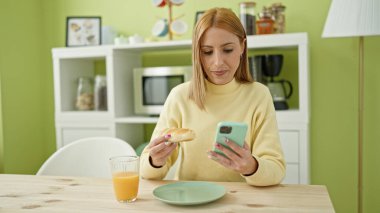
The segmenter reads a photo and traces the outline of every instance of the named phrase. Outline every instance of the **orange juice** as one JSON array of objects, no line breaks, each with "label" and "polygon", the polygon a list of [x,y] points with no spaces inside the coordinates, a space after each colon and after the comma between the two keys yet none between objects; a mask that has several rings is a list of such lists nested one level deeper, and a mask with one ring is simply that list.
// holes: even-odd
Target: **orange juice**
[{"label": "orange juice", "polygon": [[118,201],[130,202],[135,200],[137,196],[139,184],[139,177],[138,173],[134,172],[117,172],[112,175],[113,184],[116,197]]}]

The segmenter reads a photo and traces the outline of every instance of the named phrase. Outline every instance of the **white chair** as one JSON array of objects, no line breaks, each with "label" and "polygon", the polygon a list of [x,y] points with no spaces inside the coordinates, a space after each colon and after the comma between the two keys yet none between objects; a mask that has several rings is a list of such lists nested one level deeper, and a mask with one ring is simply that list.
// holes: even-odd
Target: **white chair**
[{"label": "white chair", "polygon": [[39,170],[36,175],[72,176],[102,177],[111,177],[111,174],[109,162],[109,158],[113,156],[128,155],[136,155],[135,150],[126,142],[120,139],[109,137],[93,137],[91,138],[86,138],[75,141],[61,148],[51,155],[44,163]]}]

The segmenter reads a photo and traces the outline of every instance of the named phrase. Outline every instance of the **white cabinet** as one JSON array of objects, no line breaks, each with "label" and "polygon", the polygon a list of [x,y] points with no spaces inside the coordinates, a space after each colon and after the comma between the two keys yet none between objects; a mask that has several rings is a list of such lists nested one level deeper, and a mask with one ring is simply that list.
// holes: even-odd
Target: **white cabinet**
[{"label": "white cabinet", "polygon": [[286,172],[286,176],[283,183],[295,184],[300,183],[309,183],[309,157],[308,132],[307,128],[302,124],[297,124],[287,125],[286,123],[278,126],[280,130],[279,132],[281,144],[283,149],[287,168]]},{"label": "white cabinet", "polygon": [[111,137],[115,135],[114,124],[110,123],[91,123],[93,124],[85,123],[65,123],[61,122],[63,123],[56,123],[56,128],[57,138],[60,138],[60,140],[57,140],[57,147],[61,147],[70,143],[76,140],[86,137],[105,136],[109,136]]},{"label": "white cabinet", "polygon": [[[134,115],[132,70],[136,67],[142,67],[142,56],[143,52],[179,50],[191,50],[191,40],[174,41],[115,46],[111,45],[87,47],[65,48],[53,48],[55,111],[55,118],[57,141],[57,149],[77,139],[90,136],[112,136],[120,138],[128,142],[135,148],[144,141],[144,124],[157,122],[157,117],[143,117]],[[287,163],[287,173],[284,183],[309,183],[309,94],[308,39],[306,33],[294,33],[292,34],[283,34],[252,36],[248,36],[247,41],[249,50],[292,49],[297,51],[298,67],[298,95],[298,107],[282,111],[277,111],[277,118],[280,131],[280,136]],[[100,63],[107,79],[107,99],[108,109],[104,111],[79,111],[75,109],[77,83],[78,77],[94,77],[99,70]]]}]

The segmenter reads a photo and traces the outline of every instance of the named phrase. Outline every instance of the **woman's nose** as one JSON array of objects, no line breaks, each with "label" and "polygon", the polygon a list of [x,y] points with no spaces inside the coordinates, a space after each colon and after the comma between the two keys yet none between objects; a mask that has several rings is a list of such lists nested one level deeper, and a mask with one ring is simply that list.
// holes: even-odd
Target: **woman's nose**
[{"label": "woman's nose", "polygon": [[223,57],[221,53],[220,52],[216,52],[214,55],[213,62],[214,62],[213,64],[217,66],[222,65],[223,63]]}]

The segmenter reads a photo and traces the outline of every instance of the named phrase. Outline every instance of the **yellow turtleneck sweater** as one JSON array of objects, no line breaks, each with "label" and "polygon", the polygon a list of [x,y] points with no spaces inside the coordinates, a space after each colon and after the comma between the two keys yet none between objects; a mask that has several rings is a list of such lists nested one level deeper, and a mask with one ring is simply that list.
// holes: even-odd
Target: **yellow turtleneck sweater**
[{"label": "yellow turtleneck sweater", "polygon": [[[176,175],[176,179],[181,180],[226,181],[246,181],[249,185],[264,186],[277,184],[281,182],[285,174],[285,163],[281,146],[279,140],[275,111],[269,90],[263,85],[259,83],[243,84],[237,83],[235,79],[225,85],[216,85],[206,81],[207,94],[206,95],[205,110],[200,110],[194,102],[188,99],[189,82],[179,85],[172,90],[167,99],[165,105],[158,122],[152,135],[152,139],[158,137],[161,130],[168,127],[189,128],[195,131],[196,135],[196,139],[190,142],[184,142],[180,144],[181,148],[177,148],[168,159],[165,165],[160,168],[154,168],[149,162],[149,149],[145,148],[141,156],[140,169],[140,173],[143,178],[150,179],[163,179],[170,168],[174,163],[178,155],[178,150],[181,150],[182,157]],[[251,150],[252,154],[258,162],[258,169],[252,176],[244,176],[232,170],[228,169],[207,157],[207,152],[213,149],[217,124],[221,121],[226,121],[243,122],[248,124],[248,130],[245,141],[247,142]]]}]

